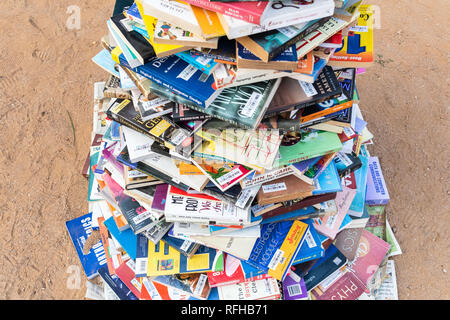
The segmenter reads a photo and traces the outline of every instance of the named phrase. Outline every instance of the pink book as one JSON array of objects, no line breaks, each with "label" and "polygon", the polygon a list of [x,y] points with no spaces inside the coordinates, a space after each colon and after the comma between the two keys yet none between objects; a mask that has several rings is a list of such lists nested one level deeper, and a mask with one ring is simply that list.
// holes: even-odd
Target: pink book
[{"label": "pink book", "polygon": [[352,272],[346,272],[335,282],[323,292],[321,291],[319,286],[312,290],[311,293],[315,299],[320,300],[355,300],[361,296],[364,292],[369,293],[368,289],[365,286],[361,280]]},{"label": "pink book", "polygon": [[354,198],[356,194],[356,182],[355,177],[353,172],[348,175],[342,178],[343,191],[337,193],[335,201],[337,209],[337,214],[332,216],[325,217],[314,219],[315,223],[314,226],[317,231],[322,234],[333,240],[334,240],[345,217]]},{"label": "pink book", "polygon": [[351,262],[349,262],[349,267],[362,282],[367,286],[383,260],[390,248],[390,244],[386,242],[364,229],[362,232],[359,246],[357,250],[355,259]]},{"label": "pink book", "polygon": [[237,19],[246,21],[253,24],[260,24],[262,16],[269,2],[265,1],[256,1],[232,2],[226,3],[214,2],[210,2],[207,0],[183,0],[192,5],[213,11],[219,13],[233,17]]}]

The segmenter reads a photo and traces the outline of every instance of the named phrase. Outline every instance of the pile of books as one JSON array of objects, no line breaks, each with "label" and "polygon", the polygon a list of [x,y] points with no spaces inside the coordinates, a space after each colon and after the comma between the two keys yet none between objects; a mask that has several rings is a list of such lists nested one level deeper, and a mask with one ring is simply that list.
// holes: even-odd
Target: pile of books
[{"label": "pile of books", "polygon": [[99,283],[88,281],[86,297],[92,299],[242,300],[271,299],[289,300],[312,299],[397,299],[393,257],[401,252],[386,218],[385,210],[389,197],[378,157],[369,155],[368,147],[374,141],[360,110],[356,79],[373,61],[373,7],[360,0],[268,1],[137,0],[132,6],[108,20],[101,51],[92,60],[108,73],[108,78],[94,85],[93,131],[90,150],[83,171],[89,182],[89,213],[67,222],[67,227],[88,279],[102,279]]}]

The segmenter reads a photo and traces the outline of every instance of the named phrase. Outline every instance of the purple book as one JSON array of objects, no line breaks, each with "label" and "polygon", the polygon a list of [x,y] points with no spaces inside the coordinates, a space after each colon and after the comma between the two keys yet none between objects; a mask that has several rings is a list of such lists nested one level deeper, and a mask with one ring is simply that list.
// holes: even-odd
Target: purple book
[{"label": "purple book", "polygon": [[283,294],[284,300],[304,300],[308,299],[308,296],[307,289],[304,282],[303,278],[298,278],[301,280],[297,281],[295,280],[290,276],[289,275],[282,281],[283,287]]},{"label": "purple book", "polygon": [[167,194],[169,185],[167,184],[161,184],[156,186],[155,192],[153,198],[151,209],[156,211],[159,212],[164,212]]},{"label": "purple book", "polygon": [[378,157],[370,157],[369,159],[368,166],[367,185],[365,203],[368,205],[385,205],[390,201],[389,195],[383,175],[381,169]]}]

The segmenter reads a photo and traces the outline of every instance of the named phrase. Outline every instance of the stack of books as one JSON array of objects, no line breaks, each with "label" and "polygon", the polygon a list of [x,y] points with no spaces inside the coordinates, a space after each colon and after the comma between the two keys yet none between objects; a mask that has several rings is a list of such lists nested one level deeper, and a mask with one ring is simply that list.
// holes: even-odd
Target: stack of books
[{"label": "stack of books", "polygon": [[[92,60],[109,74],[104,82],[95,83],[91,146],[81,173],[89,180],[89,213],[67,222],[67,227],[88,279],[98,276],[102,279],[102,289],[89,281],[86,297],[93,299],[187,300],[322,299],[395,299],[395,270],[391,256],[402,253],[386,219],[385,208],[389,198],[379,159],[369,154],[368,146],[374,141],[360,110],[356,79],[373,61],[373,7],[360,0],[268,1],[136,0],[134,4],[106,22],[101,51]],[[87,240],[95,231],[101,234],[96,245]]]}]

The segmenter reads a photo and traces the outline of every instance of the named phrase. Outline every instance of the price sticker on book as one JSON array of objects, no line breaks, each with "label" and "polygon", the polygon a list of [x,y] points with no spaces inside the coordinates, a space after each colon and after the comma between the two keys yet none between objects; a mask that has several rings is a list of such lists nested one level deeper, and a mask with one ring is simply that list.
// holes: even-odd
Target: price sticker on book
[{"label": "price sticker on book", "polygon": [[268,193],[282,191],[287,190],[286,184],[283,182],[281,183],[277,183],[268,185],[264,185],[263,184],[262,189],[264,193]]},{"label": "price sticker on book", "polygon": [[259,105],[261,100],[263,96],[262,94],[255,92],[253,92],[249,99],[243,108],[239,110],[239,114],[246,117],[251,117],[254,115],[255,111]]}]

